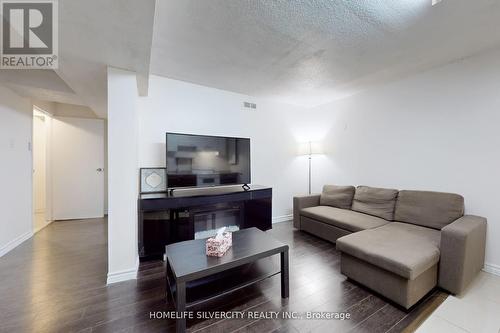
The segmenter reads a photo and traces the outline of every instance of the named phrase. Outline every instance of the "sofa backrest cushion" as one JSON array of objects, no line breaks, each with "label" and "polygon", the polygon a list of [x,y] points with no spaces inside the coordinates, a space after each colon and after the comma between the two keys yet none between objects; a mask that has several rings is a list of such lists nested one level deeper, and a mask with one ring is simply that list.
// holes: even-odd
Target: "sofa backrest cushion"
[{"label": "sofa backrest cushion", "polygon": [[383,218],[390,221],[393,220],[394,214],[394,209],[398,192],[398,190],[394,189],[377,188],[365,186],[358,186],[356,189],[352,206],[352,210]]},{"label": "sofa backrest cushion", "polygon": [[431,228],[440,230],[450,223],[464,215],[464,199],[461,195],[450,193],[423,191],[415,191],[403,190],[399,192],[394,219],[397,221],[409,223]]},{"label": "sofa backrest cushion", "polygon": [[322,193],[320,197],[320,205],[325,206],[330,206],[343,209],[350,209],[352,204],[353,197],[355,192],[355,186],[344,186],[328,185],[324,185]]}]

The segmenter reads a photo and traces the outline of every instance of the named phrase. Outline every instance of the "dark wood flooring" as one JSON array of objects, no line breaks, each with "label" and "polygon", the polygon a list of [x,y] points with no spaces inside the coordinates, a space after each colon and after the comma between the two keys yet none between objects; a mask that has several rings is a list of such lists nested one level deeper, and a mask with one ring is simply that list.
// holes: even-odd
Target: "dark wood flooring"
[{"label": "dark wood flooring", "polygon": [[[162,261],[141,262],[138,279],[106,286],[107,262],[107,244],[106,221],[101,219],[76,221],[55,222],[41,231],[34,237],[0,259],[0,332],[174,332],[174,321],[167,319],[150,319],[150,311],[173,311],[172,301],[165,302],[164,266]],[[290,298],[284,301],[280,297],[280,281],[278,276],[219,299],[196,309],[200,311],[216,310],[225,311],[345,311],[351,314],[351,320],[318,320],[214,319],[188,321],[188,332],[398,332],[415,329],[415,323],[423,318],[445,298],[444,294],[435,291],[408,313],[342,276],[339,270],[339,255],[333,244],[293,229],[290,223],[278,223],[269,233],[290,246]]]}]

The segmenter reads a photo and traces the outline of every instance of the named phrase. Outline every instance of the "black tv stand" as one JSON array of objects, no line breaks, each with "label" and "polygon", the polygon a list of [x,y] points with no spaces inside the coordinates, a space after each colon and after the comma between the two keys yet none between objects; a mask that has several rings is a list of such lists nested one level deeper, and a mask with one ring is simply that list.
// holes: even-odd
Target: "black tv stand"
[{"label": "black tv stand", "polygon": [[141,260],[161,258],[164,254],[165,246],[176,242],[200,238],[206,238],[208,233],[220,227],[229,225],[241,229],[256,227],[262,230],[272,229],[272,188],[263,186],[245,184],[241,185],[198,188],[186,188],[178,191],[171,189],[164,193],[156,193],[140,194],[138,201],[138,243],[139,255]]}]

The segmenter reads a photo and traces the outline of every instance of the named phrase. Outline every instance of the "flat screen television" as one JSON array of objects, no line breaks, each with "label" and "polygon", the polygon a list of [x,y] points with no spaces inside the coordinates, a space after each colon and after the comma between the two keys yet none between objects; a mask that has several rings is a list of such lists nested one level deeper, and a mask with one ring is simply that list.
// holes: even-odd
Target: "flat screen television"
[{"label": "flat screen television", "polygon": [[250,138],[245,138],[229,137],[171,133],[166,133],[166,151],[167,185],[169,188],[192,187],[202,187],[237,184],[248,184],[251,182],[250,155]]}]

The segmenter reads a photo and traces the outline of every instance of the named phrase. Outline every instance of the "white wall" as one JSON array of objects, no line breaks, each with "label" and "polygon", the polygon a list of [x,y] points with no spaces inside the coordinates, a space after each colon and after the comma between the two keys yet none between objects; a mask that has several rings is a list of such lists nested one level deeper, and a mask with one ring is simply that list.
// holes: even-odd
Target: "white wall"
[{"label": "white wall", "polygon": [[138,182],[137,139],[138,125],[136,102],[137,96],[137,86],[135,74],[130,72],[116,69],[108,68],[108,165],[109,171],[108,188],[109,194],[108,205],[108,283],[112,283],[135,278],[137,273],[138,262],[137,214]]},{"label": "white wall", "polygon": [[315,118],[332,125],[324,140],[329,146],[330,154],[318,167],[320,172],[315,184],[316,191],[324,183],[367,185],[405,189],[417,189],[455,192],[465,196],[466,213],[488,217],[487,253],[486,260],[489,270],[500,269],[500,212],[498,208],[500,175],[500,51],[495,51],[446,66],[321,107],[314,110]]},{"label": "white wall", "polygon": [[32,125],[33,113],[30,101],[17,95],[7,88],[0,86],[0,190],[0,257],[6,253],[26,239],[32,236],[32,153],[29,148],[32,135]]},{"label": "white wall", "polygon": [[[138,109],[140,129],[139,134],[139,167],[152,167],[165,166],[165,132],[176,132],[213,135],[251,137],[252,183],[273,186],[273,216],[276,221],[290,218],[293,194],[307,192],[307,158],[296,156],[298,141],[307,133],[301,124],[309,117],[304,109],[284,104],[273,103],[238,94],[156,76],[150,76],[149,97],[138,97]],[[257,102],[257,110],[242,108],[244,101]]]}]

